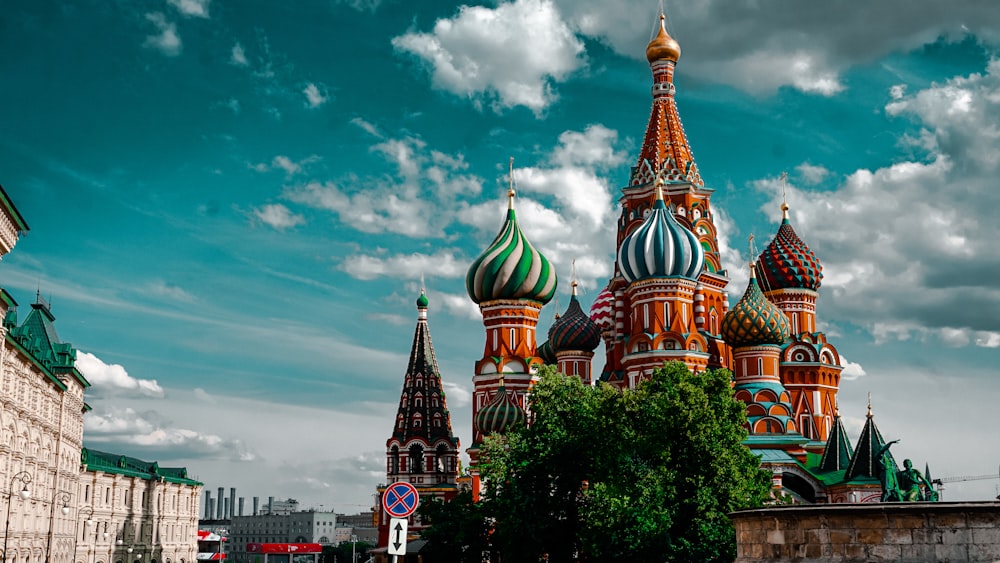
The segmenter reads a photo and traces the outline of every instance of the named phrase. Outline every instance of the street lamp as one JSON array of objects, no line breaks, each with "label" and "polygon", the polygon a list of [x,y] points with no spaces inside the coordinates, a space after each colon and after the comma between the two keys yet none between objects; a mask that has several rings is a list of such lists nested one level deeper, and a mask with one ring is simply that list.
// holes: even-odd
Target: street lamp
[{"label": "street lamp", "polygon": [[21,471],[12,476],[8,498],[8,506],[6,520],[6,525],[4,538],[3,561],[7,562],[9,532],[10,526],[10,516],[11,506],[13,502],[14,494],[14,485],[16,481],[20,481],[23,485],[22,489],[18,493],[23,500],[27,500],[31,495],[30,489],[28,485],[31,483],[32,479],[29,473],[25,471]]},{"label": "street lamp", "polygon": [[[93,516],[93,508],[89,506],[80,509],[78,513],[78,517],[84,514],[88,515],[84,521],[84,527],[90,526],[94,523]],[[79,526],[76,526],[75,529],[76,537],[74,541],[74,559],[77,548],[80,536]]]},{"label": "street lamp", "polygon": [[50,509],[50,522],[47,540],[47,546],[45,558],[45,562],[49,563],[54,533],[55,509],[57,502],[62,502],[61,510],[63,515],[68,515],[70,511],[69,503],[71,499],[71,495],[65,491],[58,490],[54,493],[52,503]]}]

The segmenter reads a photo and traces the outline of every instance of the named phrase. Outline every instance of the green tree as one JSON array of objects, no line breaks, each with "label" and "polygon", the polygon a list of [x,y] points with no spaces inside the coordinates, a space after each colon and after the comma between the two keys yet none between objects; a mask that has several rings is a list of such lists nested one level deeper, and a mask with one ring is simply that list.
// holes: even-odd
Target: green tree
[{"label": "green tree", "polygon": [[421,552],[424,561],[431,563],[482,563],[484,553],[490,550],[490,535],[492,524],[485,512],[485,505],[474,502],[470,491],[460,491],[457,496],[447,502],[436,499],[429,499],[420,503],[418,513],[421,521],[431,525],[420,534],[422,538],[429,541]]},{"label": "green tree", "polygon": [[580,561],[731,561],[735,556],[735,534],[726,513],[761,504],[769,495],[769,475],[759,469],[759,460],[741,443],[744,438],[745,406],[733,398],[728,370],[691,373],[684,364],[673,362],[656,371],[633,391],[619,391],[606,385],[588,386],[545,368],[530,397],[531,425],[488,440],[483,448],[484,512],[496,520],[492,540],[506,561],[537,561],[543,558],[552,563]]}]

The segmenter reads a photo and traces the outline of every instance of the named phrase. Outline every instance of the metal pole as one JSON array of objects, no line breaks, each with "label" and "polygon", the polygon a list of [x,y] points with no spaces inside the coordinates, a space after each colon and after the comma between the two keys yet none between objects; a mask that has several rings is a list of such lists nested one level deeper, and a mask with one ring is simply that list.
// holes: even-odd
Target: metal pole
[{"label": "metal pole", "polygon": [[12,477],[8,498],[8,506],[6,520],[6,526],[4,538],[3,557],[5,563],[8,559],[8,543],[10,523],[10,516],[11,506],[13,502],[14,490],[14,482],[20,480],[23,484],[23,488],[19,495],[25,500],[30,497],[30,490],[28,486],[31,483],[32,479],[29,473],[25,471],[20,471]]},{"label": "metal pole", "polygon": [[65,491],[57,491],[53,496],[53,500],[50,509],[50,522],[47,540],[47,546],[45,556],[45,563],[49,563],[51,558],[50,554],[52,547],[54,532],[55,507],[58,500],[62,500],[62,511],[64,515],[68,515],[70,511],[69,504],[71,497],[69,493]]}]

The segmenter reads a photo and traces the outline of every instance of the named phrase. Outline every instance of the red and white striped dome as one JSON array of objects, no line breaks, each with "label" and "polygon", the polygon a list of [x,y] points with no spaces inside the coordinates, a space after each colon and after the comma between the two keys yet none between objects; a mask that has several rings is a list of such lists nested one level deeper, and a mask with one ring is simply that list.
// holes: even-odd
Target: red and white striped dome
[{"label": "red and white striped dome", "polygon": [[611,330],[613,326],[613,316],[614,296],[608,287],[605,287],[599,294],[595,300],[590,310],[590,318],[602,331]]}]

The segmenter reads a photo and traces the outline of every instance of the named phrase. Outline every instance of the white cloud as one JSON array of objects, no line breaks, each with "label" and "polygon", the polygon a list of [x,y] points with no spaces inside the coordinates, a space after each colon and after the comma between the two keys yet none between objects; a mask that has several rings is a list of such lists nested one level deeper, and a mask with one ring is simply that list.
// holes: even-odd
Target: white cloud
[{"label": "white cloud", "polygon": [[805,183],[810,184],[817,184],[823,181],[829,174],[829,170],[823,166],[810,164],[804,162],[797,166],[796,170]]},{"label": "white cloud", "polygon": [[[923,128],[919,138],[904,140],[921,158],[901,161],[877,170],[858,170],[848,176],[836,190],[806,192],[790,184],[788,194],[793,227],[823,261],[825,278],[821,298],[833,304],[826,312],[832,321],[857,324],[859,319],[870,319],[864,325],[877,340],[929,339],[950,346],[995,346],[1000,329],[1000,290],[991,282],[1000,276],[1000,249],[992,242],[1000,237],[1000,226],[992,215],[1000,205],[1000,195],[995,186],[1000,167],[1000,90],[1000,61],[991,61],[984,72],[956,78],[889,101],[885,111],[891,116],[910,119]],[[764,209],[773,216],[781,196],[778,181],[770,179],[757,182],[757,187],[773,196]]]},{"label": "white cloud", "polygon": [[480,102],[492,102],[495,109],[524,106],[539,114],[557,98],[551,83],[563,80],[584,64],[584,45],[562,19],[554,3],[549,0],[516,0],[501,3],[495,8],[463,5],[454,17],[437,21],[430,33],[411,32],[392,39],[393,46],[398,50],[412,54],[424,60],[430,67],[434,86]]},{"label": "white cloud", "polygon": [[261,222],[281,231],[306,223],[304,216],[294,213],[284,205],[280,204],[266,204],[252,210],[254,217]]},{"label": "white cloud", "polygon": [[160,280],[158,280],[148,285],[149,292],[156,296],[165,297],[173,301],[179,301],[187,303],[192,303],[198,300],[194,296],[178,285]]},{"label": "white cloud", "polygon": [[842,354],[840,356],[841,364],[844,368],[841,373],[842,380],[853,380],[868,375],[864,369],[859,363],[851,362]]},{"label": "white cloud", "polygon": [[[702,0],[698,2],[678,2],[667,5],[668,30],[682,46],[681,73],[708,81],[729,84],[753,93],[767,94],[784,85],[821,95],[830,95],[844,89],[841,72],[853,65],[869,63],[890,54],[912,50],[943,37],[952,40],[971,35],[995,41],[1000,23],[1000,13],[989,3],[966,1],[951,2],[947,10],[940,10],[938,0],[889,0],[861,5],[852,0],[836,0],[805,4],[791,0],[767,0],[736,2],[729,0]],[[640,59],[657,23],[656,5],[646,0],[554,0],[568,24],[586,36],[603,42],[622,55]],[[860,33],[867,29],[878,29],[879,33]]]},{"label": "white cloud", "polygon": [[85,418],[84,429],[89,444],[101,445],[106,444],[127,445],[133,448],[168,456],[175,456],[181,454],[187,457],[204,458],[221,458],[233,461],[251,461],[258,457],[239,440],[225,439],[220,436],[172,426],[170,422],[154,411],[140,413],[132,408],[112,407],[101,412],[96,409]]},{"label": "white cloud", "polygon": [[283,155],[279,155],[274,157],[272,164],[273,167],[280,168],[286,172],[286,174],[290,176],[302,171],[302,168],[300,164],[292,161],[289,157]]},{"label": "white cloud", "polygon": [[94,355],[87,352],[78,351],[76,362],[76,367],[92,385],[90,393],[101,397],[112,396],[141,396],[157,398],[163,398],[165,394],[163,389],[155,379],[138,379],[129,375],[123,366],[116,364],[107,364]]},{"label": "white cloud", "polygon": [[366,255],[354,255],[346,257],[340,267],[344,271],[356,279],[369,280],[379,277],[389,276],[395,278],[409,278],[414,279],[425,275],[446,278],[456,278],[464,276],[469,262],[465,257],[456,257],[454,250],[440,250],[432,255],[420,253],[404,254],[397,254],[386,258]]},{"label": "white cloud", "polygon": [[211,0],[168,0],[168,3],[174,7],[182,14],[188,17],[209,18],[209,5]]},{"label": "white cloud", "polygon": [[351,123],[357,126],[371,135],[377,138],[382,138],[383,136],[375,125],[360,117],[355,117],[350,120]]},{"label": "white cloud", "polygon": [[238,42],[232,47],[231,52],[230,63],[236,66],[244,67],[249,66],[249,63],[242,45]]},{"label": "white cloud", "polygon": [[145,14],[145,19],[153,24],[159,34],[147,36],[144,43],[145,47],[157,49],[166,56],[175,56],[179,55],[182,49],[182,42],[180,37],[177,32],[176,25],[172,22],[168,21],[165,15],[159,12],[155,12]]},{"label": "white cloud", "polygon": [[310,82],[302,91],[307,100],[307,107],[312,108],[320,107],[328,101],[328,96],[324,88],[321,88],[314,83]]}]

